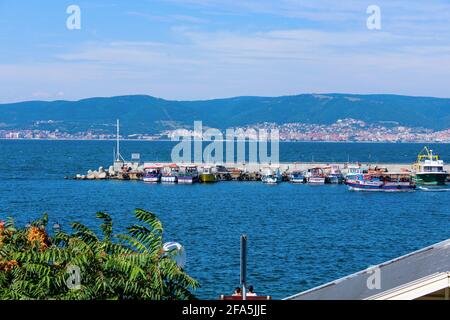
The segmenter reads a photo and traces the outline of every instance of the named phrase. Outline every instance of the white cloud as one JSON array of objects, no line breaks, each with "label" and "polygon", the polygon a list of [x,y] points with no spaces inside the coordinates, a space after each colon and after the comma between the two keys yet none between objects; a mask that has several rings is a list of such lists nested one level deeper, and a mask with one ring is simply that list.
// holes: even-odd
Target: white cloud
[{"label": "white cloud", "polygon": [[151,15],[143,12],[129,11],[127,15],[138,16],[152,21],[159,20],[169,22],[172,34],[162,41],[134,38],[103,41],[87,41],[65,49],[55,44],[55,50],[47,49],[54,55],[46,57],[46,62],[0,64],[0,97],[4,100],[26,100],[36,94],[51,97],[62,91],[67,99],[90,96],[141,93],[176,99],[192,99],[244,95],[280,95],[306,92],[395,93],[422,95],[449,96],[445,83],[450,83],[450,23],[450,4],[439,1],[409,3],[405,1],[375,1],[382,7],[383,27],[381,31],[370,31],[365,28],[366,8],[372,1],[343,1],[337,5],[335,1],[265,0],[224,1],[216,0],[170,0],[184,6],[192,6],[205,13],[215,11],[239,14],[271,15],[323,23],[328,27],[314,27],[287,26],[276,28],[261,27],[257,32],[237,26],[215,24],[213,20],[186,14]]}]

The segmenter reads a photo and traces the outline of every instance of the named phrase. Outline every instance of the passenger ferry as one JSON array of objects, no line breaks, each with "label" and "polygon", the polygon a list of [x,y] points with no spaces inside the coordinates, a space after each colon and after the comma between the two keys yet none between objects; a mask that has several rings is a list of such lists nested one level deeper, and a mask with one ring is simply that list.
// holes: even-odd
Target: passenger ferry
[{"label": "passenger ferry", "polygon": [[434,155],[432,150],[430,150],[425,146],[419,154],[416,163],[413,164],[412,167],[414,173],[413,178],[414,182],[418,185],[445,185],[448,174],[448,172],[444,170],[444,164],[443,160],[440,160],[438,155]]},{"label": "passenger ferry", "polygon": [[371,174],[361,174],[356,177],[356,179],[347,182],[348,187],[349,185],[349,190],[358,191],[371,191],[394,192],[402,192],[415,191],[416,186],[412,180],[410,173],[400,172],[389,172],[391,173]]},{"label": "passenger ferry", "polygon": [[144,168],[145,174],[144,172],[143,181],[146,182],[156,183],[160,182],[162,174],[161,172],[162,172],[163,167],[159,165],[154,165],[156,166],[152,166]]}]

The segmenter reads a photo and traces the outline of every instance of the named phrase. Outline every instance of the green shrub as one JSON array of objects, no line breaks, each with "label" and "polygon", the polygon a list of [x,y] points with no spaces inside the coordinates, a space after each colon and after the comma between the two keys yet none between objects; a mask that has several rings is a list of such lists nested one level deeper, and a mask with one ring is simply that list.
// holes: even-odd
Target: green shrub
[{"label": "green shrub", "polygon": [[163,251],[163,225],[154,214],[137,208],[135,215],[142,225],[135,224],[127,227],[127,234],[113,234],[113,225],[111,217],[104,213],[97,213],[97,218],[102,221],[100,226],[102,237],[98,237],[95,232],[82,224],[76,222],[71,224],[72,234],[59,231],[51,238],[46,231],[48,219],[47,214],[26,228],[15,228],[12,218],[0,224],[0,299],[140,299],[163,300],[195,298],[191,291],[199,287],[198,283],[179,267],[169,253]]}]

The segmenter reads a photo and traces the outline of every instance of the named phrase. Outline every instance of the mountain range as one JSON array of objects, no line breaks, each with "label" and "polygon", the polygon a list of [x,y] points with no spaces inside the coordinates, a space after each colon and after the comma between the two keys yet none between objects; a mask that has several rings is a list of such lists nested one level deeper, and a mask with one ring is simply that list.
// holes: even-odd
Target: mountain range
[{"label": "mountain range", "polygon": [[361,120],[371,124],[377,123],[396,124],[411,127],[421,127],[437,130],[450,128],[450,99],[442,98],[387,95],[322,94],[303,94],[299,95],[275,97],[261,97],[247,96],[221,99],[192,101],[173,101],[142,95],[90,98],[77,101],[33,101],[4,104],[0,104],[0,129],[8,130],[25,129],[52,130],[56,129],[70,133],[91,130],[99,132],[114,133],[115,119],[121,119],[123,134],[144,133],[153,133],[182,127],[190,128],[195,120],[202,120],[204,126],[219,128],[239,127],[264,122],[270,122],[279,124],[296,122],[322,124],[331,124],[339,119],[350,118]]}]

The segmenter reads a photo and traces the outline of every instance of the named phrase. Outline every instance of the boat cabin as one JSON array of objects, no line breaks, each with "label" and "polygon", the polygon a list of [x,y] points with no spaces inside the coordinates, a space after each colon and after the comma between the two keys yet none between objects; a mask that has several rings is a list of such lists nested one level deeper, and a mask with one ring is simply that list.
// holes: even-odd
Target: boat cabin
[{"label": "boat cabin", "polygon": [[212,167],[210,166],[204,166],[202,169],[202,173],[205,174],[210,174],[214,173],[212,171]]},{"label": "boat cabin", "polygon": [[164,166],[164,170],[163,174],[166,175],[176,175],[179,171],[180,169],[178,165],[176,164],[171,164],[165,167]]},{"label": "boat cabin", "polygon": [[438,155],[434,155],[432,150],[425,147],[419,154],[417,158],[417,162],[413,165],[413,169],[417,172],[432,173],[441,172],[445,172],[444,168],[444,164],[443,160],[440,160]]},{"label": "boat cabin", "polygon": [[307,170],[307,174],[310,176],[321,176],[319,177],[325,176],[325,172],[323,168],[319,167],[314,167],[316,168],[310,168]]},{"label": "boat cabin", "polygon": [[193,165],[185,165],[180,167],[180,172],[181,172],[188,175],[196,175],[198,174],[198,170],[197,166]]},{"label": "boat cabin", "polygon": [[146,174],[161,174],[162,170],[163,170],[163,166],[161,165],[155,165],[151,166],[148,166],[144,168],[144,170]]}]

